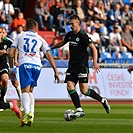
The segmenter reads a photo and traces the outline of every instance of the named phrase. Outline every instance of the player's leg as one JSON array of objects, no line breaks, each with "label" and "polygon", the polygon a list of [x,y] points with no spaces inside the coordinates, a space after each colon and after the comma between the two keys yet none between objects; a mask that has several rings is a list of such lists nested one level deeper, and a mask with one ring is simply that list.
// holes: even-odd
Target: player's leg
[{"label": "player's leg", "polygon": [[[22,97],[23,95],[22,99],[25,113],[25,115],[21,121],[21,126],[27,125],[30,126],[33,124],[34,116],[34,106],[35,102],[33,94],[31,90],[30,91],[27,96],[25,92],[24,96],[22,92]],[[28,96],[28,103],[30,104],[25,103],[27,98]],[[28,109],[27,111],[27,107],[29,107]],[[33,91],[33,88],[32,89]],[[23,93],[23,90],[22,91]]]},{"label": "player's leg", "polygon": [[74,83],[70,81],[68,81],[67,84],[67,89],[73,103],[76,109],[76,112],[74,114],[75,118],[83,117],[85,114],[81,106],[80,99],[78,94],[76,90],[71,88],[75,88]]},{"label": "player's leg", "polygon": [[12,81],[11,79],[12,84],[16,89],[18,96],[20,100],[20,103],[22,98],[22,93],[19,85],[19,81],[17,80]]},{"label": "player's leg", "polygon": [[80,112],[80,115],[79,113],[76,115],[76,119],[78,117],[82,117],[86,114],[82,111],[84,110],[82,109],[79,96],[76,90],[75,91],[75,86],[77,82],[77,74],[71,73],[71,74],[67,74],[68,73],[69,73],[67,70],[66,74],[66,75],[65,83],[67,83],[67,90],[75,107],[76,108],[76,112],[74,113],[79,112]]},{"label": "player's leg", "polygon": [[19,83],[20,82],[16,79],[17,80],[11,80],[12,84],[16,89],[19,99],[20,103],[20,110],[23,111],[24,109],[22,105],[22,94],[21,89]]},{"label": "player's leg", "polygon": [[4,97],[6,93],[8,85],[8,80],[9,78],[7,73],[2,73],[1,78],[1,83],[2,81],[1,88],[1,94],[0,101],[4,101]]},{"label": "player's leg", "polygon": [[32,87],[31,86],[29,95],[30,99],[30,118],[27,123],[28,126],[31,126],[33,124],[34,118],[34,112],[35,100],[34,96],[32,92],[34,88]]},{"label": "player's leg", "polygon": [[[0,102],[4,102],[1,100],[1,87],[2,83],[0,79]],[[0,112],[3,111],[4,111],[4,110],[2,106],[0,106]]]},{"label": "player's leg", "polygon": [[111,112],[110,111],[110,107],[109,104],[107,100],[107,98],[102,97],[97,93],[93,90],[89,88],[88,87],[88,83],[81,83],[79,84],[80,88],[80,89],[82,93],[83,94],[92,98],[100,102],[101,102],[107,113]]},{"label": "player's leg", "polygon": [[15,112],[18,118],[21,118],[22,116],[22,114],[17,105],[17,101],[15,100],[10,101],[12,102],[6,103],[2,101],[0,101],[0,109],[5,109],[3,110],[7,109],[11,109],[14,113]]},{"label": "player's leg", "polygon": [[31,97],[30,92],[31,94],[30,90],[30,86],[25,87],[27,88],[22,89],[22,102],[24,109],[25,114],[21,121],[21,126],[28,125],[26,126],[31,126],[32,125],[34,116],[32,115],[31,110]]},{"label": "player's leg", "polygon": [[14,69],[10,71],[9,77],[11,81],[13,86],[15,87],[19,98],[20,104],[20,110],[23,111],[22,100],[22,94],[21,90],[17,76],[17,71],[16,66]]},{"label": "player's leg", "polygon": [[[37,86],[37,81],[39,77],[41,71],[41,67],[39,66],[34,65],[37,66],[33,68],[32,71],[32,81],[33,81],[31,85],[29,94],[30,100],[30,108],[31,116],[33,116],[29,119],[28,124],[30,127],[33,123],[34,117],[34,112],[35,100],[34,96],[32,92],[33,92],[35,86]],[[38,69],[34,69],[37,67],[38,67]]]},{"label": "player's leg", "polygon": [[[32,118],[34,117],[34,97],[32,93],[34,86],[38,85],[37,84],[37,80],[40,74],[40,70],[41,70],[40,66],[36,66],[35,64],[35,66],[32,64],[33,67],[29,67],[31,68],[27,67],[29,66],[29,64],[25,64],[25,66],[23,65],[21,65],[19,69],[20,81],[22,92],[22,102],[24,109],[25,115],[21,122],[21,126],[22,126],[26,125],[31,126],[31,125],[33,122]],[[38,69],[34,69],[36,68],[38,67]],[[21,74],[22,73],[24,74]]]},{"label": "player's leg", "polygon": [[31,83],[32,78],[31,80],[30,78],[30,74],[29,73],[30,69],[27,70],[25,66],[24,68],[24,65],[21,65],[19,68],[19,72],[20,82],[22,93],[22,104],[24,108],[24,114],[25,112],[23,119],[22,117],[21,124],[22,126],[27,124],[27,120],[29,119],[30,107],[30,99],[29,95]]},{"label": "player's leg", "polygon": [[31,114],[32,115],[30,111],[30,101],[31,103],[30,98],[30,94],[29,96],[30,90],[30,86],[28,86],[22,89],[22,103],[24,108],[24,112],[25,114],[21,121],[21,126],[27,125],[31,126],[28,124],[28,121],[32,118]]},{"label": "player's leg", "polygon": [[2,99],[4,98],[1,98],[2,94],[1,93],[1,88],[2,82],[0,80],[0,111],[4,111],[4,109],[6,109],[10,107],[8,102],[6,105],[5,103]]},{"label": "player's leg", "polygon": [[8,109],[10,108],[10,104],[8,103],[3,102],[5,101],[0,101],[0,109],[5,109],[3,110]]}]

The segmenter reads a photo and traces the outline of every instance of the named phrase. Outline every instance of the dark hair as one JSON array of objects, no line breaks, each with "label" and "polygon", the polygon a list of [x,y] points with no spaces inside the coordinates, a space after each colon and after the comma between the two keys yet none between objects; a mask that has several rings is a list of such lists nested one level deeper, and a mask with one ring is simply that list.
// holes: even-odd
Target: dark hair
[{"label": "dark hair", "polygon": [[81,22],[79,16],[76,14],[72,14],[69,18],[70,20],[74,19],[79,21],[81,25]]},{"label": "dark hair", "polygon": [[26,30],[32,30],[36,29],[36,21],[30,18],[28,18],[26,22]]}]

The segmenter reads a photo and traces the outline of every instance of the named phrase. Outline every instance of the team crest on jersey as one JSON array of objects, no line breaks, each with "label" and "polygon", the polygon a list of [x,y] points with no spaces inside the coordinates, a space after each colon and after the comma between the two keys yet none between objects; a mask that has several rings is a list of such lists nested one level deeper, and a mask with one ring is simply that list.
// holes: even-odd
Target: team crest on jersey
[{"label": "team crest on jersey", "polygon": [[77,42],[80,42],[78,41],[80,40],[78,36],[76,39]]},{"label": "team crest on jersey", "polygon": [[4,45],[4,49],[7,49],[7,45]]}]

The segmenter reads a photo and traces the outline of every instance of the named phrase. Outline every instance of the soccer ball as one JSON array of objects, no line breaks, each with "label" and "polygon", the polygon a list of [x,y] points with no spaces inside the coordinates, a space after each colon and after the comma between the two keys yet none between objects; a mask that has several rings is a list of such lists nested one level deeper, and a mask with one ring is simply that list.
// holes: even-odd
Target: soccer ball
[{"label": "soccer ball", "polygon": [[65,111],[64,114],[64,119],[67,121],[71,121],[75,118],[73,118],[74,110],[70,109],[69,109]]}]

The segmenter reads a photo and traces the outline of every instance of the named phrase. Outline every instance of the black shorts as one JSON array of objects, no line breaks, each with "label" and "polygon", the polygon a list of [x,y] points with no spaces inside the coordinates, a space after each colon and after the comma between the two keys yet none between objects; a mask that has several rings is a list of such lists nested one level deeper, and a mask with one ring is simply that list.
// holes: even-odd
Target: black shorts
[{"label": "black shorts", "polygon": [[9,68],[8,64],[2,64],[0,67],[0,78],[1,76],[1,75],[5,73],[9,74]]},{"label": "black shorts", "polygon": [[84,71],[83,73],[83,71],[79,73],[71,72],[69,72],[68,68],[66,72],[66,77],[64,83],[67,83],[67,81],[71,81],[75,83],[76,84],[79,80],[79,83],[88,83],[88,71]]}]

